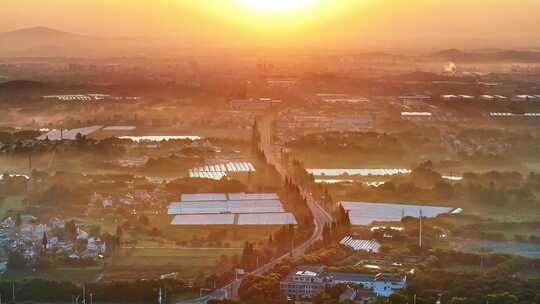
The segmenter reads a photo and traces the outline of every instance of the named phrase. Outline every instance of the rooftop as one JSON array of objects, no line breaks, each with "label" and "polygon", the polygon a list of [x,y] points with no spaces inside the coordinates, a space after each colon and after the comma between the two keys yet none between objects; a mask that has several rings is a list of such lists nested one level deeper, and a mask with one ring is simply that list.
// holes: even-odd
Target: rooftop
[{"label": "rooftop", "polygon": [[374,274],[364,273],[329,273],[327,274],[335,278],[333,279],[337,281],[358,282],[374,282],[375,280],[375,276]]},{"label": "rooftop", "polygon": [[375,281],[393,282],[398,283],[403,281],[407,278],[405,276],[401,275],[392,274],[384,273],[380,273],[375,276]]}]

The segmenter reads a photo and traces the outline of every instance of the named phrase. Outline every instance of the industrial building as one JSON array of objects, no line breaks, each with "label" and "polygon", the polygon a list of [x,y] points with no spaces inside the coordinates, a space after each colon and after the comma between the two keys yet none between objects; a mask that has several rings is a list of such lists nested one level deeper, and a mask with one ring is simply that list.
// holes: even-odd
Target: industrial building
[{"label": "industrial building", "polygon": [[257,111],[266,110],[273,106],[279,105],[283,102],[280,100],[276,100],[269,98],[260,98],[258,99],[244,99],[232,100],[230,103],[233,110]]},{"label": "industrial building", "polygon": [[407,277],[403,275],[380,273],[376,274],[368,273],[337,273],[325,272],[323,266],[299,266],[296,270],[288,274],[280,283],[280,288],[284,295],[291,299],[298,300],[309,299],[324,291],[327,288],[340,284],[353,284],[361,286],[366,290],[374,293],[379,297],[388,297],[397,290],[404,289],[407,284]]},{"label": "industrial building", "polygon": [[433,116],[433,114],[429,112],[401,112],[401,118],[405,120],[431,120]]}]

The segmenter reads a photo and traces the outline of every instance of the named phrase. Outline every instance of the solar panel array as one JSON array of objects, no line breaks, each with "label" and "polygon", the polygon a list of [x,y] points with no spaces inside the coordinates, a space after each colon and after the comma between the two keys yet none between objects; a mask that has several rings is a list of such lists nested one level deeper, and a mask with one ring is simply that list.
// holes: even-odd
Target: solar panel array
[{"label": "solar panel array", "polygon": [[61,101],[86,101],[99,100],[99,99],[94,97],[94,96],[78,94],[79,95],[59,95],[47,96],[43,96],[44,99],[55,99]]},{"label": "solar panel array", "polygon": [[194,202],[213,201],[223,201],[227,200],[227,194],[223,193],[200,193],[196,194],[182,194],[180,198],[182,202]]},{"label": "solar panel array", "polygon": [[402,168],[384,168],[374,169],[362,168],[360,169],[307,169],[308,173],[310,173],[316,176],[340,176],[345,174],[350,175],[371,176],[369,175],[378,176],[388,176],[400,174],[408,174],[412,172],[411,170]]},{"label": "solar panel array", "polygon": [[293,214],[289,213],[251,213],[249,214],[240,214],[238,220],[238,225],[283,225],[298,224]]},{"label": "solar panel array", "polygon": [[540,95],[531,94],[517,95],[506,97],[508,96],[496,95],[482,95],[478,96],[464,95],[459,95],[449,94],[447,95],[441,95],[441,99],[448,101],[455,100],[470,100],[479,99],[485,101],[540,101]]},{"label": "solar panel array", "polygon": [[238,193],[230,193],[232,194],[228,194],[228,199],[231,200],[235,201],[252,200],[279,200],[279,196],[275,193],[258,193],[254,194]]},{"label": "solar panel array", "polygon": [[128,139],[138,143],[145,142],[158,142],[174,140],[192,140],[190,141],[200,140],[201,138],[200,136],[188,135],[170,135],[172,136],[164,135],[157,135],[153,136],[122,136],[118,138],[123,139]]},{"label": "solar panel array", "polygon": [[62,140],[60,139],[69,140],[75,140],[78,134],[86,136],[91,134],[103,128],[103,126],[92,126],[88,127],[81,128],[68,130],[67,129],[63,130],[58,130],[54,129],[42,135],[37,138],[39,140],[47,140],[45,139],[54,140]]},{"label": "solar panel array", "polygon": [[103,131],[132,131],[136,129],[136,127],[134,126],[108,126],[103,129]]},{"label": "solar panel array", "polygon": [[378,253],[381,247],[380,243],[375,240],[361,240],[355,239],[350,236],[345,236],[340,242],[340,244],[351,248],[356,251],[362,251],[373,252]]},{"label": "solar panel array", "polygon": [[228,175],[224,172],[209,172],[203,171],[205,172],[190,172],[189,175],[192,178],[201,178],[217,180],[221,180],[222,178],[227,176]]},{"label": "solar panel array", "polygon": [[540,117],[540,113],[536,112],[520,113],[500,112],[491,112],[490,115],[492,117]]},{"label": "solar panel array", "polygon": [[183,194],[180,198],[182,202],[173,202],[168,207],[168,214],[175,216],[171,224],[174,225],[278,225],[297,224],[296,220],[293,214],[285,212],[277,194],[273,193],[258,193],[254,194],[238,193],[229,194],[221,193],[207,193],[203,194]]},{"label": "solar panel array", "polygon": [[203,215],[199,214],[193,214],[195,215],[190,214],[190,215],[176,215],[171,223],[173,225],[230,225],[234,224],[235,220],[235,215],[231,214],[214,214],[210,215],[204,214]]},{"label": "solar panel array", "polygon": [[447,207],[421,206],[421,205],[393,204],[372,203],[362,202],[340,202],[344,209],[348,211],[350,220],[352,225],[369,225],[376,221],[400,221],[404,217],[419,217],[421,212],[422,217],[435,217],[442,214],[456,213],[457,208]]},{"label": "solar panel array", "polygon": [[229,162],[227,163],[211,165],[190,169],[188,172],[190,177],[195,178],[209,178],[218,180],[226,176],[228,172],[256,172],[255,168],[251,162]]},{"label": "solar panel array", "polygon": [[256,200],[250,201],[246,200],[240,201],[205,201],[187,202],[173,203],[168,206],[168,214],[209,214],[238,213],[277,213],[284,212],[281,202],[278,200]]}]

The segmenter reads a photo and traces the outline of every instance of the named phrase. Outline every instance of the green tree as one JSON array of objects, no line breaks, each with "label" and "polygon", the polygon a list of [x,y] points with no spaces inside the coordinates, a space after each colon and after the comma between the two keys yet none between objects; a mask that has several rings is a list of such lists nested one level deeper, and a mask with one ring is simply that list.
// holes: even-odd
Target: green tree
[{"label": "green tree", "polygon": [[20,252],[16,251],[10,251],[8,255],[8,269],[11,270],[21,270],[26,268],[26,260],[22,254]]},{"label": "green tree", "polygon": [[448,303],[451,304],[465,304],[466,300],[465,298],[461,297],[452,297]]},{"label": "green tree", "polygon": [[16,227],[20,227],[22,223],[22,219],[20,211],[18,214],[17,212],[16,219],[15,223]]},{"label": "green tree", "polygon": [[347,285],[343,284],[338,284],[334,286],[327,289],[326,292],[327,293],[334,299],[339,299],[340,295],[344,293],[347,289],[348,288]]},{"label": "green tree", "polygon": [[93,225],[90,230],[89,234],[94,237],[99,237],[101,233],[101,226],[99,225]]},{"label": "green tree", "polygon": [[147,226],[148,226],[150,222],[148,217],[146,215],[142,215],[139,217],[139,221],[142,225]]},{"label": "green tree", "polygon": [[47,234],[45,231],[43,234],[42,241],[41,252],[40,252],[42,256],[46,256],[47,252],[47,248],[48,242]]},{"label": "green tree", "polygon": [[516,296],[507,292],[502,293],[490,294],[487,297],[487,301],[491,304],[516,304],[519,302],[519,298]]},{"label": "green tree", "polygon": [[314,304],[324,304],[337,303],[338,301],[338,300],[333,298],[329,293],[325,292],[321,292],[313,297],[312,299]]},{"label": "green tree", "polygon": [[244,278],[239,289],[239,296],[243,303],[256,303],[260,304],[267,303],[283,303],[285,300],[279,285],[281,277],[277,273],[272,273],[261,277],[251,274]]},{"label": "green tree", "polygon": [[77,235],[77,227],[74,221],[72,220],[66,223],[64,228],[65,238],[72,241],[76,239]]},{"label": "green tree", "polygon": [[119,252],[118,251],[121,247],[123,236],[123,231],[121,227],[119,226],[117,226],[115,238],[114,236],[114,244],[115,252]]},{"label": "green tree", "polygon": [[121,227],[122,226],[117,226],[116,232],[116,236],[119,242],[122,240],[123,236],[123,231]]},{"label": "green tree", "polygon": [[393,304],[407,304],[408,300],[407,296],[401,292],[399,290],[398,292],[394,292],[389,298],[390,303]]}]

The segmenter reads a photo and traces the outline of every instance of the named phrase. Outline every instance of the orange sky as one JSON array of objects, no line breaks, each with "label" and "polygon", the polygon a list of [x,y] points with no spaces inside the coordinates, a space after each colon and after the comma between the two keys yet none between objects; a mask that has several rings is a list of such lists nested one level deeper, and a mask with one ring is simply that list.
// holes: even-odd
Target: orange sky
[{"label": "orange sky", "polygon": [[424,47],[436,48],[457,47],[507,47],[540,45],[540,28],[538,18],[540,11],[540,1],[536,0],[335,0],[317,0],[315,5],[307,9],[288,14],[267,14],[240,7],[234,4],[239,0],[2,0],[0,24],[0,32],[35,26],[45,26],[77,33],[104,36],[144,36],[184,44],[194,41],[210,41],[235,44],[248,43],[280,46],[297,45],[320,47],[367,48]]}]

